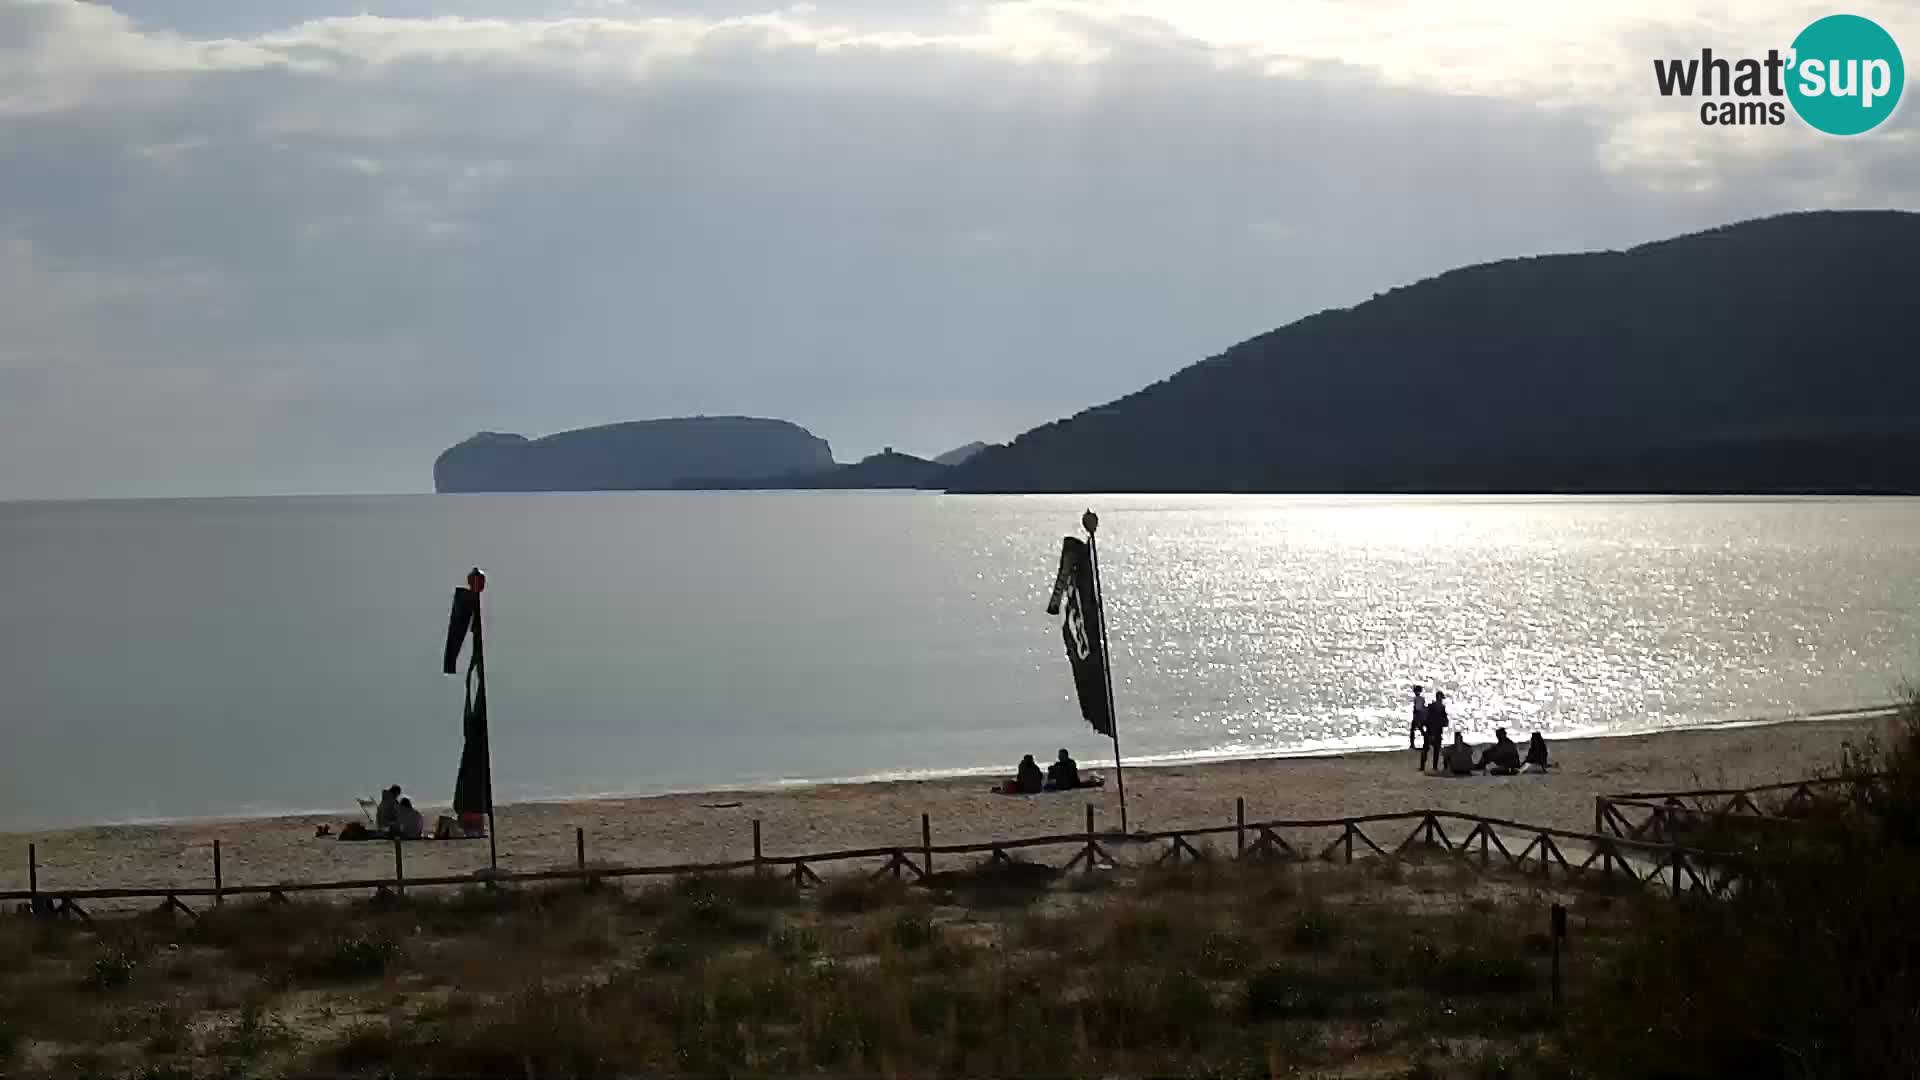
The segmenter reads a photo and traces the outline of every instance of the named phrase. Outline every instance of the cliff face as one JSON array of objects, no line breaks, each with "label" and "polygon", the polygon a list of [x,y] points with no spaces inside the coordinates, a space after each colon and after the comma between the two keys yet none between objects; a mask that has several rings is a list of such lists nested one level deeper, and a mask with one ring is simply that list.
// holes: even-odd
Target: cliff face
[{"label": "cliff face", "polygon": [[433,464],[436,492],[640,490],[670,489],[689,477],[742,480],[833,468],[830,445],[798,425],[782,420],[745,417],[697,417],[629,422],[563,432],[532,440],[516,434],[479,433],[442,453]]},{"label": "cliff face", "polygon": [[1742,223],[1627,250],[1518,259],[1456,270],[1342,310],[1322,312],[1242,343],[1133,394],[1026,433],[957,464],[947,481],[950,491],[1551,492],[1920,492],[1920,370],[1911,352],[1920,330],[1913,258],[1920,245],[1920,214],[1872,211],[1803,213]]}]

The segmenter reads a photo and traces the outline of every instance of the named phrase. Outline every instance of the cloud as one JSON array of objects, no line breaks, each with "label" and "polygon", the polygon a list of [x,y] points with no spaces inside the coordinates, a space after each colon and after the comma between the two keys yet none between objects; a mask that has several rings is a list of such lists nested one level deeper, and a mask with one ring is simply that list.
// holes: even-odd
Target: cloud
[{"label": "cloud", "polygon": [[0,495],[421,488],[436,450],[478,428],[526,431],[694,411],[780,414],[812,426],[845,455],[892,444],[931,452],[1016,431],[1149,382],[1255,332],[1467,261],[1633,242],[1784,208],[1913,200],[1912,127],[1844,143],[1792,129],[1710,134],[1651,92],[1649,49],[1766,39],[1793,4],[1730,27],[1704,6],[1502,6],[1464,17],[1452,5],[1299,3],[1280,21],[1263,7],[1192,3],[819,4],[760,9],[743,0],[697,13],[657,3],[463,4],[450,16],[419,0],[355,10],[304,0],[279,19],[231,0],[180,0],[139,9],[0,0],[0,279],[12,298],[0,327]]}]

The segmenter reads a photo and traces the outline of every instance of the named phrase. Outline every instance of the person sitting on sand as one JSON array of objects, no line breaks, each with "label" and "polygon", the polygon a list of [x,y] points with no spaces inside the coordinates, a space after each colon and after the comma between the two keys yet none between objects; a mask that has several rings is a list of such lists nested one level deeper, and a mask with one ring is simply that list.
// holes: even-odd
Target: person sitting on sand
[{"label": "person sitting on sand", "polygon": [[1521,763],[1521,757],[1517,746],[1509,737],[1504,727],[1495,729],[1496,742],[1484,751],[1479,761],[1479,766],[1497,774],[1509,774],[1518,770]]},{"label": "person sitting on sand", "polygon": [[404,839],[419,839],[424,836],[425,828],[423,816],[414,807],[410,799],[402,797],[399,801],[397,813],[397,833]]},{"label": "person sitting on sand", "polygon": [[1552,768],[1546,744],[1540,732],[1532,733],[1522,766],[1522,771],[1545,771]]},{"label": "person sitting on sand", "polygon": [[1046,789],[1058,791],[1076,789],[1081,785],[1077,768],[1077,764],[1066,749],[1062,748],[1058,753],[1058,759],[1047,768]]},{"label": "person sitting on sand", "polygon": [[1471,775],[1475,768],[1473,748],[1465,743],[1463,733],[1456,731],[1453,744],[1445,748],[1444,771],[1452,775],[1459,776]]},{"label": "person sitting on sand", "polygon": [[1017,790],[1022,794],[1034,794],[1044,791],[1044,777],[1032,755],[1024,755],[1018,767],[1016,778]]},{"label": "person sitting on sand", "polygon": [[397,828],[399,816],[399,804],[401,800],[401,787],[397,784],[384,789],[374,819],[374,831],[383,834],[390,834]]}]

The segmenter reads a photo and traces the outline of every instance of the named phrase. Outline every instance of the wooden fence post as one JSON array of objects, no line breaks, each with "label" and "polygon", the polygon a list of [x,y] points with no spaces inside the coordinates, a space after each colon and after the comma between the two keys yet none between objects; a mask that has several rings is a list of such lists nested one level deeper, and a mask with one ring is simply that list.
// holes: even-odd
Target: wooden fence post
[{"label": "wooden fence post", "polygon": [[1085,820],[1086,846],[1085,852],[1087,860],[1086,873],[1091,874],[1095,869],[1095,851],[1094,808],[1090,802],[1085,806]]},{"label": "wooden fence post", "polygon": [[1345,823],[1344,841],[1345,851],[1345,861],[1350,864],[1353,860],[1353,837],[1355,829],[1354,823],[1350,820]]},{"label": "wooden fence post", "polygon": [[1236,859],[1245,855],[1245,808],[1244,797],[1236,797]]},{"label": "wooden fence post", "polygon": [[933,870],[933,856],[930,825],[930,815],[923,811],[922,818],[923,864],[924,876],[931,877]]},{"label": "wooden fence post", "polygon": [[405,896],[403,845],[401,840],[396,837],[393,841],[395,862],[396,884],[397,893],[401,896]]},{"label": "wooden fence post", "polygon": [[1597,835],[1603,833],[1604,821],[1604,796],[1596,795],[1594,801],[1595,805],[1593,833]]},{"label": "wooden fence post", "polygon": [[584,836],[584,827],[576,826],[576,865],[583,884],[591,884],[586,877],[586,860]]},{"label": "wooden fence post", "polygon": [[37,845],[29,843],[29,911],[37,916],[40,912],[40,903],[38,895],[37,854]]},{"label": "wooden fence post", "polygon": [[224,903],[223,892],[222,857],[221,840],[216,837],[213,841],[214,902],[217,907]]},{"label": "wooden fence post", "polygon": [[753,853],[754,871],[757,877],[765,873],[762,863],[762,821],[756,817],[752,823]]}]

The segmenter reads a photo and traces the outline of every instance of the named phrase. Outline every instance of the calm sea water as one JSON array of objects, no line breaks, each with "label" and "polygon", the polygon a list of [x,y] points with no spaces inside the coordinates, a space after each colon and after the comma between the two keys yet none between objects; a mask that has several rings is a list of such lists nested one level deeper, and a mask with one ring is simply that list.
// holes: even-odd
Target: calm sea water
[{"label": "calm sea water", "polygon": [[[435,804],[450,795],[459,749],[461,683],[438,672],[449,592],[472,563],[488,568],[488,647],[498,793],[502,800],[991,768],[1067,745],[1091,765],[1111,751],[1077,716],[1056,622],[1042,613],[1063,533],[1075,528],[1085,499],[901,494],[636,494],[311,498],[0,505],[0,827],[340,808],[392,781]],[[1456,718],[1482,730],[1626,731],[1855,707],[1888,701],[1920,660],[1920,501],[1131,497],[1099,498],[1123,742],[1130,758],[1202,757],[1404,745],[1406,685],[1417,680],[1449,690]]]}]

